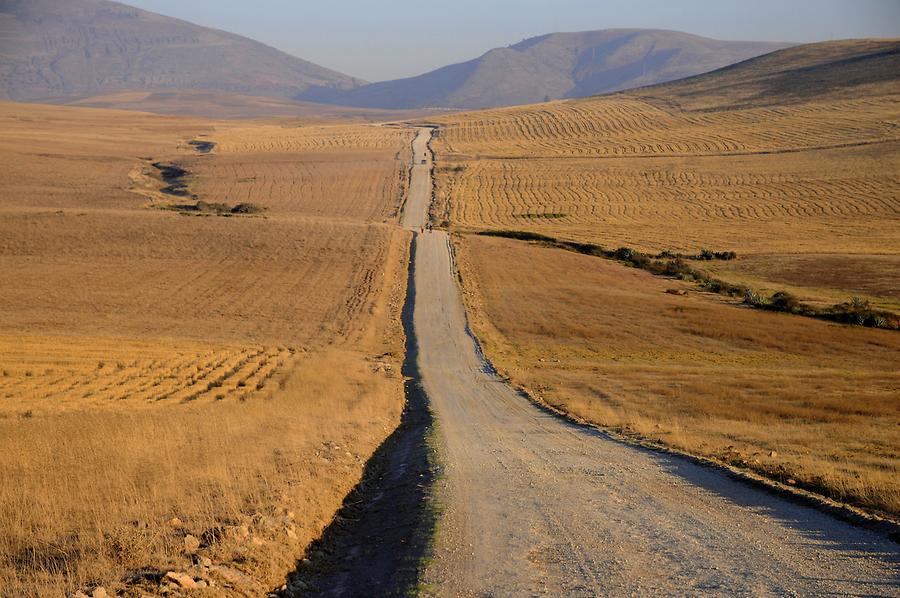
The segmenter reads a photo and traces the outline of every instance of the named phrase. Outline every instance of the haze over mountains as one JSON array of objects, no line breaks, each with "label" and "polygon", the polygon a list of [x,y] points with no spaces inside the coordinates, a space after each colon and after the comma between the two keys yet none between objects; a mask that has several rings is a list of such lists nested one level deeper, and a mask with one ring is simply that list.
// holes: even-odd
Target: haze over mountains
[{"label": "haze over mountains", "polygon": [[370,84],[303,60],[247,38],[104,0],[7,0],[0,5],[0,98],[22,101],[66,101],[126,91],[213,91],[366,108],[391,109],[447,108],[466,109],[532,103],[552,99],[581,97],[665,82],[703,73],[785,47],[783,43],[734,42],[713,40],[679,32],[635,29],[549,34],[490,51],[475,60],[448,66],[413,78]]},{"label": "haze over mountains", "polygon": [[203,89],[287,98],[295,96],[311,86],[350,88],[363,82],[292,56],[244,37],[207,28],[106,0],[4,0],[0,5],[0,98],[24,101],[125,90],[186,90]]},{"label": "haze over mountains", "polygon": [[558,33],[532,38],[506,48],[493,49],[477,59],[439,69],[416,77],[372,84],[348,90],[312,88],[298,96],[303,100],[376,108],[419,108],[430,107],[472,109],[541,102],[545,100],[582,97],[666,82],[707,72],[787,47],[786,43],[720,41],[674,31],[629,29],[617,29],[571,33]]}]

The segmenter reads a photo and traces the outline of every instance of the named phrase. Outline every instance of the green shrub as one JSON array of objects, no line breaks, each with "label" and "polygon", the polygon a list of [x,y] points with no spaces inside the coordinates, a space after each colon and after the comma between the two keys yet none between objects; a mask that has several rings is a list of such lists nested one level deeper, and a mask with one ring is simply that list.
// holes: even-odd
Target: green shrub
[{"label": "green shrub", "polygon": [[780,291],[773,294],[769,302],[771,308],[778,311],[793,312],[797,310],[801,307],[801,303],[796,297],[785,291]]},{"label": "green shrub", "polygon": [[666,262],[662,272],[664,275],[680,277],[684,275],[691,275],[692,278],[693,271],[690,266],[681,258],[676,258],[676,259]]},{"label": "green shrub", "polygon": [[693,259],[708,261],[716,260],[727,261],[736,259],[737,255],[735,251],[725,251],[717,252],[707,249],[701,249],[700,253]]},{"label": "green shrub", "polygon": [[765,299],[761,295],[754,291],[748,289],[744,294],[744,304],[754,307],[762,307],[766,305]]},{"label": "green shrub", "polygon": [[527,241],[536,241],[552,243],[556,243],[556,239],[542,234],[522,231],[498,230],[496,231],[484,231],[477,233],[482,236],[489,236],[513,239]]},{"label": "green shrub", "polygon": [[613,258],[624,261],[631,261],[633,258],[635,253],[633,249],[625,247],[621,247],[614,251]]},{"label": "green shrub", "polygon": [[256,204],[245,202],[241,202],[229,210],[233,214],[256,214],[264,212],[265,208]]}]

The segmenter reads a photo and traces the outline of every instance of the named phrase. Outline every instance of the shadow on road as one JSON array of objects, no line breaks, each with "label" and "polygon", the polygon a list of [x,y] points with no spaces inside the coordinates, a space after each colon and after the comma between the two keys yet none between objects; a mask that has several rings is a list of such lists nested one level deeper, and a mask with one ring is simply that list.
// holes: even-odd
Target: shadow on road
[{"label": "shadow on road", "polygon": [[416,242],[415,235],[412,242],[407,294],[402,316],[406,339],[406,354],[402,372],[405,378],[406,407],[399,427],[379,448],[366,465],[362,482],[348,495],[342,508],[322,537],[314,543],[287,582],[287,588],[274,594],[285,597],[309,595],[324,596],[391,596],[406,595],[416,586],[421,562],[427,556],[435,520],[430,498],[435,472],[428,440],[433,421],[425,395],[421,388],[417,360],[417,344],[413,324],[415,291],[414,272]]}]

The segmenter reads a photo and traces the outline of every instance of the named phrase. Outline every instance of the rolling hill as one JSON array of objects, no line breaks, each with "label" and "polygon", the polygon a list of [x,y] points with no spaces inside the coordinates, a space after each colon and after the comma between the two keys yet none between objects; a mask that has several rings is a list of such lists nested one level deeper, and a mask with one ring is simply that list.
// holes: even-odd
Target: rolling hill
[{"label": "rolling hill", "polygon": [[299,100],[378,108],[417,108],[428,107],[472,109],[541,102],[548,99],[575,98],[622,90],[675,80],[710,71],[786,47],[784,43],[718,41],[680,32],[657,30],[618,29],[572,33],[555,33],[529,39],[505,48],[493,49],[475,60],[448,66],[416,77],[372,84],[348,90],[314,87],[300,93]]},{"label": "rolling hill", "polygon": [[817,99],[854,99],[900,93],[898,78],[900,63],[900,39],[862,39],[822,42],[789,48],[697,76],[637,91],[631,93],[646,99],[660,99],[689,110],[696,110],[785,105]]},{"label": "rolling hill", "polygon": [[32,101],[64,96],[80,96],[126,90],[211,90],[285,98],[296,96],[310,87],[346,89],[359,85],[361,81],[292,56],[244,37],[196,25],[106,0],[6,0],[0,4],[0,98],[21,101]]}]

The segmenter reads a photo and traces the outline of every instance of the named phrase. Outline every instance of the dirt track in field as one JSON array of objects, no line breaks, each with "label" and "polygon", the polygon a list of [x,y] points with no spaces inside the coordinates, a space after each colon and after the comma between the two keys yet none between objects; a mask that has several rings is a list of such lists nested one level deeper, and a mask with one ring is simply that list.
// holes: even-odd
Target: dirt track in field
[{"label": "dirt track in field", "polygon": [[806,595],[811,594],[890,595],[900,591],[900,559],[896,545],[875,532],[864,530],[686,460],[646,451],[608,439],[600,433],[568,423],[537,408],[490,372],[468,330],[447,233],[424,230],[431,193],[429,155],[421,165],[429,133],[422,132],[415,143],[415,164],[402,225],[417,232],[414,272],[415,289],[414,322],[420,378],[437,422],[444,468],[436,493],[444,511],[438,522],[434,561],[424,574],[427,593],[450,596],[668,594]]}]

